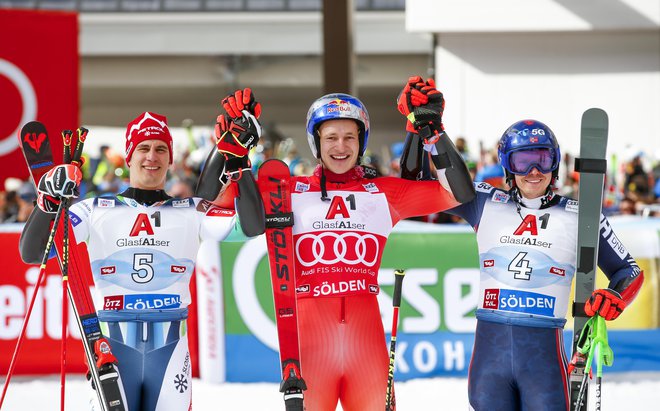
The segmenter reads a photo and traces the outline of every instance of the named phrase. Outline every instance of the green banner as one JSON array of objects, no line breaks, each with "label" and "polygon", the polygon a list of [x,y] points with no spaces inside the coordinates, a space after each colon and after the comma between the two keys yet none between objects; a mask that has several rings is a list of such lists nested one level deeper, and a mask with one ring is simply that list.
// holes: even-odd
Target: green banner
[{"label": "green banner", "polygon": [[[475,321],[474,316],[478,295],[478,257],[475,234],[469,228],[447,232],[395,232],[391,234],[383,254],[379,277],[381,292],[379,299],[385,325],[391,323],[391,295],[393,287],[393,269],[404,268],[407,273],[403,288],[403,300],[400,312],[402,332],[433,332],[438,331],[473,332]],[[267,319],[272,323],[268,328],[274,329],[274,321],[272,295],[265,244],[262,237],[243,243],[221,243],[221,253],[226,319],[226,333],[235,335],[248,334],[261,335],[261,330],[255,329]]]}]

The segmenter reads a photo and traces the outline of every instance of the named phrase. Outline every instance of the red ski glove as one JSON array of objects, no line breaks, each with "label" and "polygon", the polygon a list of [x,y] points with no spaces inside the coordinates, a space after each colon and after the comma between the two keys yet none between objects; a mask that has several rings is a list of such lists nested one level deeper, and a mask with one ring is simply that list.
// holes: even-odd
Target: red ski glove
[{"label": "red ski glove", "polygon": [[397,104],[398,110],[408,119],[406,130],[413,133],[419,133],[424,140],[424,144],[434,144],[439,138],[440,134],[444,129],[442,122],[442,116],[444,109],[444,98],[441,92],[437,90],[434,80],[430,78],[424,82],[420,76],[409,77],[407,84],[404,87],[397,100]]},{"label": "red ski glove", "polygon": [[221,102],[221,104],[231,119],[241,118],[243,110],[246,110],[255,117],[259,119],[261,112],[261,104],[255,100],[255,98],[251,88],[246,88],[242,90],[238,90],[224,98]]},{"label": "red ski glove", "polygon": [[260,124],[256,118],[244,109],[243,116],[232,120],[223,115],[218,116],[215,128],[216,145],[218,150],[228,158],[239,157],[243,157],[247,155],[250,149],[256,145],[262,133],[262,129]]},{"label": "red ski glove", "polygon": [[593,292],[590,298],[586,301],[584,311],[590,317],[594,316],[597,313],[608,321],[616,319],[623,311],[626,306],[625,302],[617,291],[608,288],[606,289],[598,289]]}]

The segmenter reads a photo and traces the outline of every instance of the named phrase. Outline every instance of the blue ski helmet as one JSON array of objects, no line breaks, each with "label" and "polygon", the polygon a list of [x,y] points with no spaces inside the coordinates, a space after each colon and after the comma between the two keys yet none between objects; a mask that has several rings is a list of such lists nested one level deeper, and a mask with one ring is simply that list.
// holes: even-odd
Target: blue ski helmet
[{"label": "blue ski helmet", "polygon": [[369,134],[369,117],[365,106],[359,99],[347,94],[335,93],[323,96],[318,99],[312,104],[307,113],[306,130],[309,145],[314,157],[320,158],[320,141],[318,131],[319,126],[324,122],[328,120],[345,119],[352,119],[357,122],[359,130],[359,157],[363,156],[367,146]]},{"label": "blue ski helmet", "polygon": [[[526,174],[531,170],[532,166],[536,166],[542,173],[552,172],[555,179],[558,174],[558,167],[561,161],[561,155],[559,145],[554,134],[550,128],[542,122],[534,120],[522,120],[513,124],[505,131],[498,144],[498,159],[501,166],[506,170],[507,180],[513,179],[513,174]],[[545,168],[540,164],[532,164],[525,170],[517,170],[512,163],[511,158],[512,153],[538,148],[545,148],[549,149],[552,155],[551,161]]]}]

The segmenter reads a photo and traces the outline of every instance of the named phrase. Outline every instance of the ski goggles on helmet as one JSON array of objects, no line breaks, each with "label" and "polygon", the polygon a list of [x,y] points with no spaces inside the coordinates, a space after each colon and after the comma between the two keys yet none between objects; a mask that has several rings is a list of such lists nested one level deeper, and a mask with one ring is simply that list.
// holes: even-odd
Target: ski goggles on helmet
[{"label": "ski goggles on helmet", "polygon": [[548,148],[534,148],[536,149],[522,150],[511,152],[508,157],[509,163],[509,169],[513,174],[522,175],[526,175],[530,173],[533,167],[542,173],[549,173],[555,170],[558,166],[559,160],[555,155],[555,150]]}]

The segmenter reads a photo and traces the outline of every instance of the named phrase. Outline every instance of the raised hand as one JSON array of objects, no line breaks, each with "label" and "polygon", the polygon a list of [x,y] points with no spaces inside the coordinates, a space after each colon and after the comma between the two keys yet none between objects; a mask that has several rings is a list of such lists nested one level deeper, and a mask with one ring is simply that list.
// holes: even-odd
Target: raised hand
[{"label": "raised hand", "polygon": [[407,83],[404,87],[397,100],[397,108],[408,120],[405,130],[415,133],[419,133],[424,140],[425,144],[434,144],[438,139],[441,133],[444,129],[442,122],[442,116],[444,109],[444,98],[441,92],[437,90],[434,80],[430,78],[425,81],[419,76],[414,76],[409,78]]},{"label": "raised hand", "polygon": [[238,90],[224,98],[221,102],[221,104],[228,116],[232,119],[239,118],[243,116],[242,112],[245,110],[258,119],[261,114],[261,104],[255,100],[254,94],[250,88],[245,88],[242,90]]},{"label": "raised hand", "polygon": [[247,155],[250,149],[256,145],[262,133],[262,128],[256,117],[246,110],[242,110],[242,117],[232,119],[227,116],[223,115],[218,116],[215,128],[216,145],[218,150],[228,158],[243,157]]}]

